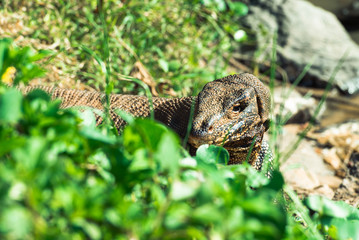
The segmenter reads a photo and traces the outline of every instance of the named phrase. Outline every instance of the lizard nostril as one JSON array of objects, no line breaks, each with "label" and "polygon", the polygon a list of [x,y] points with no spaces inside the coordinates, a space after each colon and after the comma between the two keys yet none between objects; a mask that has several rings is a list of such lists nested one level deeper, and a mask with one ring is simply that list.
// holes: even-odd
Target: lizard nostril
[{"label": "lizard nostril", "polygon": [[213,130],[213,126],[211,126],[208,128],[208,132],[212,132]]}]

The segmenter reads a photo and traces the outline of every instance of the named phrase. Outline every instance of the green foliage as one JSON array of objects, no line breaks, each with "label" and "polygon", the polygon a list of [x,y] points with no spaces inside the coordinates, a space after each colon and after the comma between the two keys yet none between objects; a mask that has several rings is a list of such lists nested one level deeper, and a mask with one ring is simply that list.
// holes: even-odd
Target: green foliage
[{"label": "green foliage", "polygon": [[[26,83],[31,79],[38,77],[43,76],[44,70],[37,66],[34,62],[52,54],[54,54],[51,51],[43,50],[36,52],[32,50],[28,47],[20,48],[12,45],[12,40],[6,38],[4,39],[0,39],[0,80],[6,83],[12,83],[17,84],[21,78],[21,81]],[[12,67],[13,69],[13,73],[8,73]],[[11,74],[15,75],[14,79],[10,79],[12,78]]]},{"label": "green foliage", "polygon": [[[119,137],[103,133],[90,122],[79,126],[81,114],[89,115],[88,111],[61,110],[57,101],[53,102],[40,90],[24,97],[12,89],[3,89],[1,97],[18,103],[15,107],[16,117],[3,117],[11,115],[12,110],[6,107],[6,102],[0,106],[4,113],[0,119],[1,145],[0,166],[0,183],[1,195],[0,230],[1,238],[10,239],[25,238],[114,239],[116,235],[125,238],[152,239],[165,238],[189,238],[204,239],[218,237],[225,239],[250,238],[263,239],[283,237],[287,220],[283,206],[273,203],[273,199],[278,193],[280,187],[272,187],[278,179],[274,178],[269,183],[266,178],[245,166],[229,166],[217,165],[215,161],[209,161],[203,156],[220,156],[217,149],[208,148],[199,150],[197,158],[187,156],[180,144],[178,137],[164,126],[150,120],[136,119],[124,129],[123,134]],[[256,192],[249,188],[247,178],[258,179]],[[229,154],[224,149],[220,149],[225,157]]]},{"label": "green foliage", "polygon": [[317,220],[319,223],[318,225],[323,233],[330,236],[333,239],[359,239],[359,210],[343,202],[337,202],[331,201],[325,198],[317,196],[313,196],[306,199],[305,203],[308,207],[310,209],[315,212],[313,218]]},{"label": "green foliage", "polygon": [[229,158],[229,154],[227,150],[221,147],[206,144],[199,147],[196,153],[197,159],[210,163],[221,163],[225,165],[227,165]]}]

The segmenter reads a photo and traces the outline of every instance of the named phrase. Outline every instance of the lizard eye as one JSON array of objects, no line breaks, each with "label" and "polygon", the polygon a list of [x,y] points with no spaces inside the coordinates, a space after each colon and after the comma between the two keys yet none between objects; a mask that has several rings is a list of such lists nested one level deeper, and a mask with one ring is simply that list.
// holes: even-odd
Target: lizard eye
[{"label": "lizard eye", "polygon": [[232,111],[235,112],[239,112],[243,109],[241,109],[241,105],[240,104],[236,104],[234,105],[233,106]]}]

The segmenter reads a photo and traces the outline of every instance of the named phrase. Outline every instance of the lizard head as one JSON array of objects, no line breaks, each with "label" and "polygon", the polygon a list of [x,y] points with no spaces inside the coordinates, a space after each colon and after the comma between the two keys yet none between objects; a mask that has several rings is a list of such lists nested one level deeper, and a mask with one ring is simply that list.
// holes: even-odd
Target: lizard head
[{"label": "lizard head", "polygon": [[257,78],[250,74],[245,73],[241,74],[231,75],[206,84],[201,92],[199,93],[195,110],[192,127],[189,138],[189,144],[196,148],[203,144],[210,144],[224,147],[230,152],[230,163],[239,163],[245,160],[252,144],[253,146],[250,158],[250,162],[254,161],[259,153],[264,132],[269,128],[269,117],[270,95],[269,91],[265,85]]}]

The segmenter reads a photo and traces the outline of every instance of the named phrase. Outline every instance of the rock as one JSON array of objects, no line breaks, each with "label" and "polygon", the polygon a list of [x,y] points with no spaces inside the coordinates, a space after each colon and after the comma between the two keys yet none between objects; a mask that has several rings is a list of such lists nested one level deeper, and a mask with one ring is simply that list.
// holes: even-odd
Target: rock
[{"label": "rock", "polygon": [[[303,139],[299,145],[290,157],[282,162],[280,169],[284,176],[286,182],[291,185],[294,189],[298,189],[305,190],[308,192],[314,192],[314,190],[321,186],[324,186],[322,179],[328,179],[328,177],[334,177],[334,171],[329,168],[324,162],[320,155],[318,155],[314,149],[313,145],[310,141]],[[296,133],[300,132],[297,125],[286,125],[283,129],[283,135],[277,139],[280,152],[285,152],[289,150],[293,145],[297,137]]]},{"label": "rock", "polygon": [[[314,173],[303,168],[294,168],[296,169],[291,169],[285,172],[284,176],[286,180],[286,182],[293,186],[294,188],[298,188],[308,190],[312,190],[321,186],[318,178]],[[288,177],[286,173],[290,173],[289,174],[290,177]]]},{"label": "rock", "polygon": [[326,10],[331,12],[336,13],[340,12],[342,9],[346,8],[351,4],[358,0],[330,0],[332,1],[324,0],[307,0],[317,6],[321,7]]},{"label": "rock", "polygon": [[[343,62],[341,69],[337,72],[335,84],[342,91],[351,94],[359,92],[359,47],[352,40],[341,24],[333,14],[313,5],[307,1],[301,0],[242,0],[248,5],[249,9],[248,15],[241,19],[241,24],[251,29],[255,32],[258,43],[257,49],[260,49],[266,59],[270,58],[271,50],[270,42],[274,33],[278,33],[277,42],[277,52],[279,65],[286,70],[289,76],[289,80],[293,81],[305,67],[309,63],[314,59],[312,66],[303,80],[301,84],[306,86],[319,87],[324,87],[327,83],[335,68],[344,54],[348,51],[348,55]],[[247,46],[242,46],[241,52],[252,56],[254,49],[246,50]]]},{"label": "rock", "polygon": [[333,12],[348,31],[353,40],[359,45],[359,0],[337,0],[333,1],[323,0],[308,0],[315,5],[327,10]]},{"label": "rock", "polygon": [[342,181],[342,178],[336,177],[338,176],[323,175],[319,178],[320,183],[324,186],[325,185],[331,188],[332,189],[337,189],[340,185]]},{"label": "rock", "polygon": [[310,195],[318,195],[326,197],[329,199],[331,199],[334,195],[335,194],[332,188],[331,189],[328,185],[325,185],[321,186],[317,189],[316,189],[315,193],[311,193]]},{"label": "rock", "polygon": [[[285,88],[280,87],[274,89],[274,113],[277,117],[279,115],[287,119],[286,123],[303,123],[307,122],[312,118],[317,107],[317,102],[314,98],[310,97],[304,97],[298,92],[294,89],[291,92],[289,87]],[[326,107],[322,107],[316,119],[319,119]]]}]

